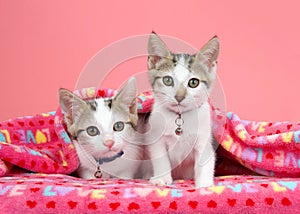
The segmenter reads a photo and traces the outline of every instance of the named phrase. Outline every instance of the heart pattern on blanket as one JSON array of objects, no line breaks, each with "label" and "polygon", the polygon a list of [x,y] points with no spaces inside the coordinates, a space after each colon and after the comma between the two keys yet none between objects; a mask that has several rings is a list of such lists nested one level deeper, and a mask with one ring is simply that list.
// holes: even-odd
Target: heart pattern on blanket
[{"label": "heart pattern on blanket", "polygon": [[120,205],[120,203],[118,202],[114,203],[110,203],[109,206],[113,212],[114,211],[117,210],[117,209]]},{"label": "heart pattern on blanket", "polygon": [[29,200],[27,201],[26,202],[27,206],[31,209],[35,207],[37,204],[37,203],[38,202]]}]

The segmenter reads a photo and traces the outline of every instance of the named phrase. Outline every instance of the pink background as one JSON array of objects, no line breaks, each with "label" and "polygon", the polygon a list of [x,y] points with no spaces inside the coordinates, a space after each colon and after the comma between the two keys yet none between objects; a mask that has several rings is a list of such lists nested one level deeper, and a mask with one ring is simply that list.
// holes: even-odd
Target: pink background
[{"label": "pink background", "polygon": [[[74,1],[46,1],[34,0],[28,1],[0,0],[0,70],[1,74],[0,85],[0,120],[39,113],[56,109],[58,105],[57,92],[60,87],[71,89],[76,88],[77,80],[86,64],[98,51],[116,41],[136,35],[147,34],[154,30],[159,34],[172,36],[184,40],[195,47],[199,48],[213,36],[217,34],[220,38],[221,46],[218,75],[226,96],[227,110],[236,112],[241,118],[253,120],[284,121],[288,120],[298,122],[300,118],[298,111],[300,102],[297,97],[297,91],[300,74],[298,67],[300,66],[300,14],[299,10],[300,4],[298,0],[278,1],[264,1],[258,0],[246,1],[230,0],[224,1],[208,0],[165,1],[154,0],[148,1]],[[117,88],[126,78],[135,73],[146,70],[146,57],[136,59],[136,65],[126,66],[126,63],[116,68],[119,72],[104,85]]]}]

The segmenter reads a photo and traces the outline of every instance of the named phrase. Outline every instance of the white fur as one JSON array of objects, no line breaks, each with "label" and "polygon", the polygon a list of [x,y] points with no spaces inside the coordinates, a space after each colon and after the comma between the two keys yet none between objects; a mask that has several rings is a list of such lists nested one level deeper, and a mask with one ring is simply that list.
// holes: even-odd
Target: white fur
[{"label": "white fur", "polygon": [[[148,64],[150,81],[153,86],[155,101],[149,121],[151,129],[148,131],[147,140],[149,154],[152,161],[154,175],[150,180],[151,183],[158,185],[172,184],[173,179],[186,179],[195,178],[195,187],[206,187],[214,184],[215,153],[212,144],[210,109],[208,102],[209,93],[211,87],[203,83],[201,78],[206,75],[210,83],[214,81],[216,68],[216,62],[219,50],[219,45],[217,37],[210,40],[196,56],[193,63],[198,63],[203,70],[198,71],[188,70],[194,67],[188,65],[184,59],[184,55],[177,55],[178,60],[176,65],[173,69],[169,64],[164,65],[169,68],[161,67],[165,70],[156,70],[156,64],[164,63],[163,58],[157,58],[157,56],[172,56],[165,45],[156,34],[152,34],[149,39],[148,47],[149,57]],[[184,123],[182,127],[184,133],[179,136],[174,133],[178,126],[174,123],[180,113]],[[172,76],[174,83],[171,87],[163,84],[163,76]],[[198,78],[201,82],[197,87],[192,88],[187,85],[192,78]],[[178,103],[175,97],[178,92],[182,95],[183,87],[187,90],[183,100]]]},{"label": "white fur", "polygon": [[[97,160],[101,158],[109,158],[114,156],[123,150],[124,152],[123,156],[112,161],[103,163],[100,167],[104,178],[112,177],[127,178],[134,178],[140,165],[143,152],[140,150],[142,149],[137,140],[137,133],[130,124],[125,124],[125,128],[120,132],[114,131],[113,126],[117,121],[130,122],[132,118],[136,116],[136,111],[130,112],[135,105],[136,99],[136,88],[134,79],[130,79],[124,87],[115,97],[112,105],[112,109],[107,106],[104,98],[100,98],[93,100],[97,103],[96,111],[92,110],[89,105],[78,97],[74,97],[73,93],[63,89],[60,90],[60,104],[66,120],[67,122],[67,118],[72,118],[67,124],[69,133],[73,135],[75,148],[80,162],[77,171],[80,177],[87,179],[95,178],[94,175],[97,169]],[[88,126],[93,126],[97,127],[101,134],[94,136],[89,136],[86,131],[80,132],[75,140],[78,130],[86,130]],[[109,140],[114,142],[112,148],[105,146],[105,142]],[[76,114],[76,118],[72,116]]]},{"label": "white fur", "polygon": [[[183,113],[182,117],[184,120],[183,131],[183,135],[179,136],[175,135],[175,130],[177,127],[174,122],[177,117],[175,113],[170,111],[162,106],[158,103],[154,103],[153,111],[149,121],[151,125],[151,135],[161,136],[157,141],[153,142],[148,147],[151,156],[154,172],[154,176],[151,180],[152,183],[161,185],[166,184],[171,184],[173,180],[171,174],[172,169],[175,180],[176,179],[184,179],[195,178],[195,187],[202,187],[213,185],[214,164],[215,160],[214,150],[211,144],[211,130],[210,109],[209,105],[206,101],[200,108]],[[161,126],[162,121],[164,121],[165,130],[155,129],[156,126]],[[165,120],[157,119],[164,115]]]}]

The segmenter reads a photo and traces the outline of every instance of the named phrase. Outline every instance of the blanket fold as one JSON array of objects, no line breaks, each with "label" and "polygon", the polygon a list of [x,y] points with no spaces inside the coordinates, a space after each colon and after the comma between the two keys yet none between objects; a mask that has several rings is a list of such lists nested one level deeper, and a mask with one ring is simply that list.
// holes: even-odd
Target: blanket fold
[{"label": "blanket fold", "polygon": [[213,125],[214,136],[222,148],[221,152],[218,154],[224,157],[228,156],[232,158],[237,162],[251,170],[261,175],[281,177],[300,177],[300,123],[278,122],[259,122],[242,120],[235,114],[231,112],[224,114],[220,110],[212,108]]},{"label": "blanket fold", "polygon": [[[220,160],[231,159],[220,164],[221,168],[222,174],[226,174],[226,167],[228,173],[233,174],[232,168],[245,174],[251,174],[255,173],[268,176],[287,177],[300,177],[300,123],[278,122],[273,123],[265,122],[258,122],[242,120],[235,114],[231,112],[226,114],[212,106],[213,131],[215,138],[219,144],[218,155],[222,157]],[[63,120],[62,114],[60,108],[56,112],[52,112],[40,114],[33,116],[21,117],[6,121],[0,123],[0,176],[5,176],[14,165],[34,172],[70,174],[77,169],[79,162],[74,146],[66,130]],[[79,96],[85,99],[90,99],[100,97],[110,97],[114,95],[116,91],[109,89],[104,89],[88,88],[74,92]],[[145,113],[150,112],[154,101],[151,92],[143,92],[137,98],[139,113]],[[239,165],[248,168],[241,171]],[[234,168],[229,164],[234,162]]]}]

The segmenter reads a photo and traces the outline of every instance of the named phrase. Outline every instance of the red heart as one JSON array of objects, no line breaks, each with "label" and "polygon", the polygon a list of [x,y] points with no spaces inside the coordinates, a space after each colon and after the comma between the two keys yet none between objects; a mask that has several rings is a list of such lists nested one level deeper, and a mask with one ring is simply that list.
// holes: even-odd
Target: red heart
[{"label": "red heart", "polygon": [[74,209],[77,205],[77,202],[71,201],[69,201],[68,204],[70,208],[70,209]]},{"label": "red heart", "polygon": [[224,127],[227,131],[228,128],[228,126],[227,122],[224,126]]},{"label": "red heart", "polygon": [[46,207],[49,208],[53,208],[54,210],[56,202],[52,201],[51,201],[47,203]]},{"label": "red heart", "polygon": [[114,211],[120,206],[120,203],[118,202],[114,203],[110,203],[109,206],[113,212]]},{"label": "red heart", "polygon": [[33,193],[35,193],[39,191],[41,189],[39,188],[30,188],[30,191]]},{"label": "red heart", "polygon": [[35,184],[43,185],[42,184],[44,183],[42,182],[35,182]]},{"label": "red heart", "polygon": [[152,202],[151,203],[154,209],[157,209],[161,204],[161,202],[154,201]]},{"label": "red heart", "polygon": [[255,204],[255,203],[252,199],[248,198],[246,202],[246,206],[254,206]]},{"label": "red heart", "polygon": [[191,192],[195,192],[197,190],[193,189],[189,189],[186,191]]},{"label": "red heart", "polygon": [[46,162],[43,162],[42,167],[45,171],[46,170],[48,169],[48,166]]},{"label": "red heart", "polygon": [[56,171],[59,169],[59,165],[56,163],[54,163],[53,166]]},{"label": "red heart", "polygon": [[276,134],[280,134],[281,132],[282,131],[278,130],[277,129]]},{"label": "red heart", "polygon": [[14,140],[18,141],[19,139],[19,137],[15,134],[14,133],[13,138]]},{"label": "red heart", "polygon": [[31,209],[35,207],[37,203],[35,202],[37,201],[33,201],[29,200],[27,201],[26,202],[27,206]]},{"label": "red heart", "polygon": [[236,203],[237,200],[235,199],[229,199],[228,197],[227,201],[228,205],[232,207],[234,207]]},{"label": "red heart", "polygon": [[42,120],[40,120],[39,123],[42,127],[43,126],[45,122]]},{"label": "red heart", "polygon": [[9,126],[7,127],[11,127],[15,126],[11,123],[6,124]]},{"label": "red heart", "polygon": [[31,121],[30,120],[29,125],[33,127],[34,126],[35,126],[33,122]]},{"label": "red heart", "polygon": [[116,195],[120,194],[120,192],[118,191],[112,191],[111,194]]},{"label": "red heart", "polygon": [[99,98],[100,97],[104,97],[105,93],[105,91],[103,90],[98,90],[97,95],[96,97]]},{"label": "red heart", "polygon": [[95,203],[96,202],[91,202],[93,203],[89,203],[88,208],[88,209],[95,210],[97,209],[97,207]]},{"label": "red heart", "polygon": [[285,206],[289,206],[293,203],[287,198],[285,197],[281,200],[281,204]]},{"label": "red heart", "polygon": [[196,209],[198,205],[198,202],[196,201],[189,201],[188,205],[189,203],[189,205],[192,209]]},{"label": "red heart", "polygon": [[268,125],[270,128],[273,124],[274,123],[269,123]]},{"label": "red heart", "polygon": [[267,159],[273,159],[273,157],[272,153],[267,153],[266,156]]},{"label": "red heart", "polygon": [[18,124],[23,127],[24,126],[24,122],[20,121],[19,120]]},{"label": "red heart", "polygon": [[133,202],[129,204],[128,209],[129,211],[136,210],[140,209],[140,208],[139,204],[138,204],[134,202]]},{"label": "red heart", "polygon": [[268,184],[260,184],[262,187],[267,188],[268,188]]},{"label": "red heart", "polygon": [[265,198],[265,203],[269,205],[272,205],[274,201],[274,198]]},{"label": "red heart", "polygon": [[18,164],[18,166],[23,167],[25,166],[25,160],[20,160]]},{"label": "red heart", "polygon": [[288,124],[290,125],[287,125],[287,129],[290,130],[291,129],[293,125],[292,124]]},{"label": "red heart", "polygon": [[50,119],[49,122],[50,125],[53,125],[54,124],[54,120],[52,119]]},{"label": "red heart", "polygon": [[216,208],[217,207],[217,203],[213,200],[211,200],[207,203],[207,207],[212,208]]},{"label": "red heart", "polygon": [[176,201],[174,201],[170,203],[169,208],[175,210],[177,210],[177,205]]},{"label": "red heart", "polygon": [[31,168],[34,168],[36,164],[36,163],[33,159],[31,162]]}]

